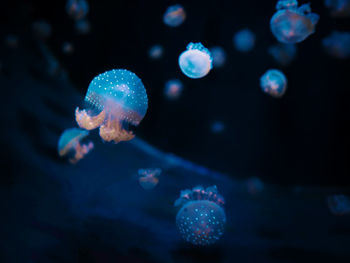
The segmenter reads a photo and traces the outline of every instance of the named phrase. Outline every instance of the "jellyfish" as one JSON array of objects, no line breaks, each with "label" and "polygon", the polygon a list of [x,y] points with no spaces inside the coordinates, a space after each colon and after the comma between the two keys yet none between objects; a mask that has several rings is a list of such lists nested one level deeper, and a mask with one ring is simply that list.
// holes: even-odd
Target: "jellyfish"
[{"label": "jellyfish", "polygon": [[290,44],[302,42],[304,40],[315,31],[315,27],[319,19],[319,14],[311,13],[311,9],[310,4],[304,4],[299,7],[297,0],[279,0],[276,6],[277,11],[272,17],[270,23],[270,28],[273,34],[279,42]]},{"label": "jellyfish", "polygon": [[262,90],[266,93],[272,96],[272,97],[279,98],[283,96],[287,88],[287,80],[285,76],[281,71],[274,69],[269,69],[260,79],[260,85]]},{"label": "jellyfish", "polygon": [[152,169],[148,168],[150,169],[140,169],[138,170],[139,180],[140,185],[146,190],[151,190],[158,184],[159,180],[158,176],[159,177],[162,171],[162,170],[158,168]]},{"label": "jellyfish", "polygon": [[262,192],[264,188],[264,184],[262,180],[260,178],[256,177],[250,177],[246,182],[247,189],[248,191],[251,195],[255,195],[260,193]]},{"label": "jellyfish", "polygon": [[163,47],[160,45],[157,44],[153,46],[149,49],[148,53],[150,58],[153,59],[160,59],[162,57],[163,53]]},{"label": "jellyfish", "polygon": [[89,33],[91,28],[90,23],[89,21],[85,19],[82,19],[75,22],[75,27],[76,31],[80,34],[85,35]]},{"label": "jellyfish", "polygon": [[66,10],[67,12],[70,17],[76,20],[79,20],[85,18],[89,11],[89,5],[86,0],[68,0],[66,6]]},{"label": "jellyfish", "polygon": [[127,141],[134,138],[133,132],[127,130],[128,124],[137,126],[145,116],[148,105],[148,100],[146,91],[142,82],[134,73],[124,69],[114,69],[101,74],[95,77],[89,85],[85,99],[88,109],[86,110],[80,110],[77,106],[75,113],[76,120],[79,126],[87,130],[91,130],[99,127],[99,132],[100,136],[104,141],[117,143],[121,141]]},{"label": "jellyfish", "polygon": [[181,81],[177,79],[170,79],[172,80],[168,80],[165,84],[164,94],[166,97],[167,98],[171,100],[175,100],[179,98],[181,94],[183,89],[183,85]]},{"label": "jellyfish", "polygon": [[178,60],[181,71],[187,76],[194,79],[201,78],[207,75],[212,67],[212,58],[210,53],[208,49],[204,47],[201,43],[189,43],[187,46],[187,50],[181,53]]},{"label": "jellyfish", "polygon": [[89,132],[85,130],[77,128],[73,128],[69,129],[66,129],[62,134],[59,139],[58,144],[58,152],[61,157],[66,156],[70,156],[69,161],[73,164],[77,163],[80,160],[93,149],[94,146],[92,142],[90,142],[87,144],[81,144],[82,140],[89,135]]},{"label": "jellyfish", "polygon": [[216,186],[212,186],[205,189],[201,186],[195,186],[192,190],[188,189],[181,191],[180,196],[175,202],[175,206],[181,207],[176,216],[176,225],[183,239],[195,245],[205,246],[213,244],[218,241],[223,234],[226,221],[226,216],[223,208],[224,202],[224,198],[219,194]]},{"label": "jellyfish", "polygon": [[350,16],[350,0],[325,0],[324,2],[326,7],[330,9],[331,11],[331,16],[336,17],[346,17]]},{"label": "jellyfish", "polygon": [[323,39],[322,44],[327,53],[332,56],[339,59],[346,59],[350,57],[350,32],[340,32],[334,31],[336,32],[333,32],[327,37]]},{"label": "jellyfish", "polygon": [[169,6],[166,11],[163,17],[163,23],[171,27],[176,27],[182,24],[184,21],[186,17],[186,14],[183,7],[181,5],[177,4],[178,5]]},{"label": "jellyfish", "polygon": [[350,214],[350,200],[347,196],[343,195],[331,195],[333,196],[328,196],[327,201],[328,206],[331,213],[335,215],[339,215]]},{"label": "jellyfish", "polygon": [[223,122],[219,121],[214,121],[213,123],[212,121],[211,128],[211,132],[215,133],[216,134],[222,133],[225,129],[225,126]]},{"label": "jellyfish", "polygon": [[72,43],[68,42],[64,42],[62,46],[62,52],[66,54],[72,54],[74,51],[74,47]]},{"label": "jellyfish", "polygon": [[225,64],[226,60],[226,53],[224,49],[222,47],[218,46],[215,46],[209,49],[212,57],[213,59],[213,67],[215,68],[219,68],[223,66]]},{"label": "jellyfish", "polygon": [[295,57],[297,50],[295,45],[293,44],[288,44],[280,43],[269,47],[268,52],[275,60],[278,63],[283,66],[286,66],[290,64]]},{"label": "jellyfish", "polygon": [[247,52],[252,50],[255,44],[255,35],[251,30],[247,29],[244,29],[239,31],[234,35],[233,39],[233,43],[236,49],[241,52]]},{"label": "jellyfish", "polygon": [[42,39],[46,39],[49,37],[50,37],[52,30],[51,26],[47,21],[43,20],[38,20],[40,21],[37,21],[32,24],[32,28],[34,32],[37,36],[38,37]]}]

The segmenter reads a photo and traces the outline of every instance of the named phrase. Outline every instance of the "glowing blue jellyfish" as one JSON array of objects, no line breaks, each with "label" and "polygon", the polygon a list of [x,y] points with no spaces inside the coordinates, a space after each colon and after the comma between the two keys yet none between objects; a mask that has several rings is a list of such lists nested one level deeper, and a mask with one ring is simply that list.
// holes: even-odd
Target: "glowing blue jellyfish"
[{"label": "glowing blue jellyfish", "polygon": [[283,66],[287,66],[288,65],[292,62],[295,57],[297,50],[296,46],[293,44],[288,44],[280,43],[272,46],[268,49],[268,53],[274,58],[276,62]]},{"label": "glowing blue jellyfish", "polygon": [[50,24],[46,21],[44,20],[40,20],[38,21],[37,21],[32,24],[32,28],[34,32],[38,37],[42,39],[46,39],[51,36],[52,29]]},{"label": "glowing blue jellyfish", "polygon": [[283,96],[287,88],[287,80],[283,73],[280,71],[275,69],[271,69],[266,72],[260,79],[260,85],[262,90],[266,93],[276,98],[279,98]]},{"label": "glowing blue jellyfish", "polygon": [[349,58],[350,56],[350,32],[340,32],[334,31],[336,32],[333,32],[327,37],[323,39],[322,44],[328,54],[336,58],[343,59]]},{"label": "glowing blue jellyfish", "polygon": [[80,34],[85,35],[89,33],[91,29],[90,23],[89,21],[85,19],[82,19],[75,22],[75,27],[76,31]]},{"label": "glowing blue jellyfish", "polygon": [[68,42],[64,42],[62,46],[62,52],[66,54],[72,54],[74,51],[74,47],[72,43]]},{"label": "glowing blue jellyfish", "polygon": [[91,81],[85,97],[85,101],[88,107],[88,110],[80,110],[77,108],[75,112],[77,122],[80,127],[89,130],[99,127],[99,132],[100,136],[103,140],[108,142],[113,141],[117,143],[121,141],[127,141],[134,138],[134,134],[126,129],[129,124],[137,126],[145,116],[148,106],[148,100],[146,91],[142,82],[134,73],[124,69],[117,69],[108,71],[97,76]]},{"label": "glowing blue jellyfish", "polygon": [[225,64],[226,60],[226,53],[224,49],[222,47],[218,46],[215,46],[209,49],[212,57],[213,59],[213,67],[215,68],[219,68],[223,66]]},{"label": "glowing blue jellyfish", "polygon": [[330,9],[331,11],[331,16],[336,17],[345,17],[350,16],[350,0],[325,0],[324,2],[326,7]]},{"label": "glowing blue jellyfish", "polygon": [[264,184],[262,180],[260,178],[256,177],[250,177],[246,182],[247,189],[248,191],[251,195],[255,195],[261,193],[264,189]]},{"label": "glowing blue jellyfish", "polygon": [[163,48],[162,46],[157,44],[158,45],[155,45],[150,48],[148,53],[150,58],[153,59],[160,59],[162,57],[163,53]]},{"label": "glowing blue jellyfish", "polygon": [[199,245],[204,246],[213,244],[218,241],[223,234],[226,221],[226,216],[223,208],[224,200],[222,196],[218,192],[216,186],[209,187],[205,189],[201,186],[197,186],[190,190],[188,189],[181,191],[180,198],[176,200],[175,205],[181,207],[176,216],[176,225],[183,239],[195,245]]},{"label": "glowing blue jellyfish", "polygon": [[233,43],[236,49],[241,52],[247,52],[252,50],[255,44],[255,35],[251,30],[247,29],[244,29],[239,31],[234,35],[233,39]]},{"label": "glowing blue jellyfish", "polygon": [[347,196],[343,195],[332,195],[327,198],[327,203],[330,210],[332,214],[337,215],[339,215],[350,214],[350,200]]},{"label": "glowing blue jellyfish", "polygon": [[181,53],[178,60],[181,71],[187,76],[194,79],[201,78],[208,74],[212,67],[212,58],[210,53],[208,49],[204,47],[201,43],[189,43],[187,46],[187,50]]},{"label": "glowing blue jellyfish", "polygon": [[183,89],[183,85],[181,81],[177,79],[172,79],[168,81],[165,84],[164,94],[166,97],[167,98],[171,100],[175,100],[179,98],[181,94]]},{"label": "glowing blue jellyfish", "polygon": [[87,144],[81,144],[81,142],[84,138],[88,136],[89,132],[85,130],[77,128],[72,128],[64,131],[60,137],[58,143],[58,152],[61,157],[65,156],[69,156],[69,161],[74,164],[78,162],[80,160],[93,149],[94,146],[92,142],[90,142]]},{"label": "glowing blue jellyfish", "polygon": [[311,9],[310,4],[304,4],[298,7],[298,2],[295,0],[279,0],[276,6],[277,11],[272,17],[270,23],[270,27],[273,34],[277,39],[279,41],[283,43],[287,43],[291,44],[301,42],[304,40],[315,31],[315,27],[319,19],[318,15],[314,13],[311,13]]},{"label": "glowing blue jellyfish", "polygon": [[77,20],[83,19],[88,14],[89,10],[89,6],[86,0],[68,0],[66,6],[66,10],[69,16],[74,19]]},{"label": "glowing blue jellyfish", "polygon": [[225,129],[225,126],[223,122],[219,121],[214,121],[211,125],[211,132],[215,133],[216,134],[222,133]]},{"label": "glowing blue jellyfish", "polygon": [[182,24],[186,18],[186,14],[183,7],[181,5],[177,4],[178,5],[169,6],[166,11],[163,17],[163,23],[171,27],[176,27]]},{"label": "glowing blue jellyfish", "polygon": [[159,181],[159,177],[162,171],[161,169],[157,168],[153,169],[140,169],[138,170],[139,180],[140,185],[146,190],[150,190],[154,188],[158,183]]}]

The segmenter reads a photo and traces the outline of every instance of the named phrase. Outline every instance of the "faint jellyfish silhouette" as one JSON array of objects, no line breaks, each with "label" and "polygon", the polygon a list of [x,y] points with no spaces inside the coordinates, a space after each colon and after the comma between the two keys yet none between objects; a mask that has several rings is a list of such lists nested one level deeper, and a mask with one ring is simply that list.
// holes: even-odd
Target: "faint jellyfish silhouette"
[{"label": "faint jellyfish silhouette", "polygon": [[181,191],[180,196],[175,202],[175,206],[181,207],[176,216],[176,225],[183,239],[195,245],[199,245],[204,246],[213,244],[218,241],[223,234],[226,221],[226,216],[223,207],[224,203],[224,199],[218,192],[216,186],[212,186],[205,189],[201,186],[195,186],[192,190],[188,189]]},{"label": "faint jellyfish silhouette", "polygon": [[84,138],[88,136],[89,132],[85,130],[77,128],[72,128],[70,129],[66,129],[62,134],[59,139],[58,144],[58,152],[61,157],[65,156],[69,156],[69,161],[73,164],[77,163],[80,160],[93,149],[94,146],[92,142],[90,142],[87,144],[81,144],[81,142]]},{"label": "faint jellyfish silhouette", "polygon": [[287,88],[287,80],[284,74],[280,71],[275,69],[271,69],[266,72],[260,79],[260,85],[262,90],[266,93],[272,96],[272,97],[279,98],[283,96]]},{"label": "faint jellyfish silhouette", "polygon": [[255,44],[255,35],[251,30],[247,29],[244,29],[239,31],[234,35],[233,40],[234,47],[239,51],[242,52],[247,52],[252,50]]},{"label": "faint jellyfish silhouette", "polygon": [[16,48],[18,47],[19,39],[18,41],[18,36],[13,34],[10,34],[5,37],[4,41],[7,46],[11,48]]},{"label": "faint jellyfish silhouette", "polygon": [[164,94],[166,97],[167,98],[171,100],[175,100],[179,98],[181,94],[183,89],[183,85],[181,81],[177,79],[171,79],[165,83]]},{"label": "faint jellyfish silhouette", "polygon": [[177,4],[178,5],[169,6],[164,14],[163,19],[164,24],[165,24],[171,27],[176,27],[182,24],[186,18],[186,14],[183,7],[181,5]]},{"label": "faint jellyfish silhouette", "polygon": [[75,22],[75,29],[79,34],[84,35],[88,34],[89,33],[91,29],[90,22],[86,19],[82,19]]},{"label": "faint jellyfish silhouette", "polygon": [[250,177],[246,182],[247,189],[248,191],[251,195],[255,195],[260,193],[262,192],[264,188],[264,184],[262,180],[260,178],[256,177]]},{"label": "faint jellyfish silhouette", "polygon": [[350,57],[350,32],[340,32],[334,31],[336,32],[333,32],[327,37],[322,40],[322,44],[326,52],[330,55],[336,58],[341,59],[346,59]]},{"label": "faint jellyfish silhouette", "polygon": [[164,51],[162,46],[157,44],[153,46],[149,49],[148,54],[151,59],[160,59],[162,57],[163,53],[163,51]]},{"label": "faint jellyfish silhouette", "polygon": [[291,44],[301,42],[304,40],[315,31],[315,27],[319,19],[319,14],[311,13],[311,9],[310,4],[304,4],[298,7],[298,2],[295,0],[279,0],[276,6],[277,11],[272,17],[270,23],[270,27],[271,31],[278,41],[285,43]]},{"label": "faint jellyfish silhouette", "polygon": [[74,51],[74,47],[72,43],[68,42],[64,42],[62,46],[62,52],[65,54],[72,54]]},{"label": "faint jellyfish silhouette", "polygon": [[213,59],[213,67],[215,68],[219,68],[223,66],[225,64],[226,60],[226,53],[224,49],[222,47],[218,46],[215,46],[209,49],[209,50]]},{"label": "faint jellyfish silhouette", "polygon": [[148,100],[146,91],[142,82],[134,73],[124,69],[117,69],[108,71],[97,76],[90,83],[87,93],[85,97],[85,101],[89,110],[80,110],[77,106],[75,113],[77,123],[82,128],[89,130],[99,127],[99,132],[100,136],[103,140],[108,142],[113,141],[117,143],[121,141],[127,141],[134,138],[132,131],[126,130],[129,124],[137,126],[145,116],[148,105]]},{"label": "faint jellyfish silhouette", "polygon": [[331,13],[330,12],[331,16],[336,17],[345,17],[350,16],[350,0],[325,0],[324,2],[326,7],[330,9]]},{"label": "faint jellyfish silhouette", "polygon": [[337,215],[341,215],[350,214],[350,200],[347,196],[343,195],[332,195],[327,197],[327,204],[329,209],[332,214]]},{"label": "faint jellyfish silhouette", "polygon": [[212,58],[210,53],[208,49],[204,47],[201,43],[189,43],[187,46],[187,50],[181,53],[178,60],[181,71],[187,76],[194,79],[201,78],[208,74],[212,67]]},{"label": "faint jellyfish silhouette", "polygon": [[223,122],[219,121],[214,121],[213,123],[212,121],[211,128],[211,132],[215,133],[216,134],[222,133],[225,129],[225,126]]},{"label": "faint jellyfish silhouette", "polygon": [[52,31],[52,27],[51,26],[47,21],[43,20],[41,20],[34,22],[32,25],[32,29],[37,37],[38,37],[44,40],[51,36]]},{"label": "faint jellyfish silhouette", "polygon": [[79,20],[85,18],[89,11],[89,5],[86,0],[68,0],[66,6],[66,10],[67,12],[70,17],[76,20]]},{"label": "faint jellyfish silhouette", "polygon": [[154,188],[158,183],[159,181],[159,177],[162,171],[161,169],[157,168],[150,168],[146,169],[140,169],[138,170],[139,180],[139,184],[146,190],[150,190]]},{"label": "faint jellyfish silhouette", "polygon": [[286,66],[290,64],[295,57],[296,53],[297,50],[295,45],[293,44],[289,44],[279,43],[270,47],[269,46],[268,52],[274,59],[276,62],[283,66]]}]

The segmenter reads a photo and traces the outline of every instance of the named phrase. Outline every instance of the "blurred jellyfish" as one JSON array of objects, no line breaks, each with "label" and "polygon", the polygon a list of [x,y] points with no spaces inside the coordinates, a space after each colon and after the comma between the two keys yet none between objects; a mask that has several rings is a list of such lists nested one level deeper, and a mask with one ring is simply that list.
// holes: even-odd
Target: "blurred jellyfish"
[{"label": "blurred jellyfish", "polygon": [[61,157],[68,155],[69,156],[69,160],[72,164],[76,163],[83,158],[88,153],[92,150],[94,146],[92,142],[90,142],[87,144],[81,144],[81,140],[88,136],[89,132],[85,130],[77,128],[73,128],[69,129],[66,129],[62,134],[59,139],[58,144],[58,152]]},{"label": "blurred jellyfish", "polygon": [[220,121],[214,121],[211,125],[211,131],[216,134],[222,133],[224,131],[225,127],[224,123]]},{"label": "blurred jellyfish", "polygon": [[84,35],[89,33],[91,28],[90,23],[89,21],[85,19],[82,19],[75,22],[75,28],[78,33]]},{"label": "blurred jellyfish", "polygon": [[262,180],[260,178],[256,177],[250,177],[246,182],[247,189],[248,191],[251,195],[255,195],[260,193],[262,192],[264,188],[264,184]]},{"label": "blurred jellyfish", "polygon": [[163,53],[163,47],[160,45],[157,44],[153,46],[149,49],[148,53],[150,58],[153,59],[160,59],[162,57]]},{"label": "blurred jellyfish", "polygon": [[223,66],[225,64],[226,60],[226,53],[224,49],[222,47],[218,46],[215,46],[209,49],[212,57],[213,59],[213,67],[215,68],[219,68]]},{"label": "blurred jellyfish", "polygon": [[177,79],[173,79],[168,81],[165,83],[164,95],[167,96],[165,97],[171,100],[175,100],[179,98],[181,94],[183,89],[183,85],[181,81]]},{"label": "blurred jellyfish", "polygon": [[163,17],[163,23],[171,27],[176,27],[182,24],[184,21],[186,17],[186,14],[183,7],[181,5],[177,4],[178,5],[169,6],[166,11]]},{"label": "blurred jellyfish", "polygon": [[345,17],[350,16],[350,0],[325,0],[324,2],[326,7],[330,9],[331,11],[331,16],[336,17]]},{"label": "blurred jellyfish", "polygon": [[46,21],[44,20],[40,20],[35,22],[32,24],[32,29],[36,35],[38,37],[42,39],[46,39],[51,36],[52,29],[50,24]]},{"label": "blurred jellyfish", "polygon": [[343,59],[349,58],[350,56],[350,32],[340,32],[334,31],[336,32],[333,32],[327,37],[322,40],[322,44],[328,54],[336,58]]},{"label": "blurred jellyfish", "polygon": [[69,16],[74,19],[77,20],[79,20],[85,18],[89,11],[89,6],[86,0],[68,0],[66,6],[66,10]]},{"label": "blurred jellyfish", "polygon": [[226,221],[226,216],[223,207],[224,203],[224,199],[218,192],[216,186],[212,186],[205,189],[201,186],[195,186],[192,190],[188,189],[181,191],[180,196],[175,202],[175,206],[180,206],[181,208],[178,212],[176,218],[176,225],[183,239],[195,245],[210,245],[218,241],[223,234]]},{"label": "blurred jellyfish", "polygon": [[208,49],[204,47],[201,43],[189,43],[187,46],[187,50],[181,53],[178,60],[181,71],[187,76],[194,79],[201,78],[208,74],[212,67],[212,58],[210,53]]},{"label": "blurred jellyfish", "polygon": [[17,48],[18,46],[18,37],[16,35],[10,34],[5,37],[4,41],[7,46],[11,48]]},{"label": "blurred jellyfish", "polygon": [[159,181],[159,177],[162,171],[161,169],[157,168],[153,169],[140,169],[138,170],[139,180],[140,185],[146,190],[150,190],[154,188],[158,183]]},{"label": "blurred jellyfish", "polygon": [[278,63],[283,66],[285,66],[291,63],[295,56],[297,50],[295,45],[293,44],[288,44],[280,43],[269,47],[268,52],[275,60]]},{"label": "blurred jellyfish", "polygon": [[279,0],[276,6],[277,11],[272,17],[270,23],[270,28],[273,34],[277,39],[279,41],[283,43],[287,43],[291,44],[301,42],[304,40],[315,31],[315,27],[319,19],[319,14],[311,13],[311,9],[310,4],[304,4],[299,7],[297,0]]},{"label": "blurred jellyfish", "polygon": [[65,54],[72,54],[74,51],[74,47],[72,43],[68,42],[64,42],[62,46],[62,52]]},{"label": "blurred jellyfish", "polygon": [[241,52],[247,52],[252,50],[255,44],[255,35],[251,30],[247,29],[244,29],[239,31],[234,35],[233,39],[233,43],[236,49]]},{"label": "blurred jellyfish", "polygon": [[144,117],[146,113],[148,105],[148,100],[145,88],[141,80],[133,73],[124,69],[117,69],[108,71],[97,76],[90,83],[87,93],[85,97],[85,101],[89,110],[80,110],[77,107],[75,114],[78,125],[82,128],[89,130],[99,127],[99,132],[100,136],[103,140],[108,142],[113,141],[117,143],[121,141],[127,141],[134,138],[134,134],[126,129],[129,124],[138,125]]},{"label": "blurred jellyfish", "polygon": [[283,96],[287,88],[287,80],[284,74],[280,71],[275,69],[271,69],[266,72],[260,79],[260,85],[262,90],[266,93],[276,98],[279,98]]},{"label": "blurred jellyfish", "polygon": [[327,198],[327,202],[329,209],[333,215],[339,215],[350,214],[350,200],[347,196],[343,195],[332,195]]}]

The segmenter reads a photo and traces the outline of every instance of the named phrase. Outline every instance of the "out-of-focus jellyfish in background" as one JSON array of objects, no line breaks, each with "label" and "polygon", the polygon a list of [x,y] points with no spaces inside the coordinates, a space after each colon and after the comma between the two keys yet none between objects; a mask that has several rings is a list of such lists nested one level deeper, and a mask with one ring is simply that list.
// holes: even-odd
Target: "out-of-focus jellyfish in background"
[{"label": "out-of-focus jellyfish in background", "polygon": [[158,176],[159,177],[162,171],[161,169],[157,168],[153,169],[149,168],[147,169],[140,169],[138,170],[139,180],[140,185],[146,190],[151,190],[158,184],[159,180]]},{"label": "out-of-focus jellyfish in background", "polygon": [[264,184],[262,180],[260,178],[256,177],[250,177],[246,182],[247,189],[248,191],[251,195],[255,195],[260,193],[262,192],[264,188]]},{"label": "out-of-focus jellyfish in background", "polygon": [[336,58],[342,59],[346,59],[350,57],[350,32],[340,32],[334,31],[336,32],[333,32],[327,37],[322,40],[322,44],[327,53],[332,56]]},{"label": "out-of-focus jellyfish in background", "polygon": [[90,83],[85,99],[87,106],[87,110],[80,110],[77,107],[75,114],[78,125],[82,128],[89,130],[99,127],[99,132],[100,136],[103,140],[108,142],[113,141],[117,143],[121,141],[127,141],[134,138],[133,132],[127,130],[129,124],[137,126],[145,116],[148,106],[148,100],[146,91],[142,82],[134,73],[124,69],[117,69],[108,71],[97,76]]},{"label": "out-of-focus jellyfish in background", "polygon": [[72,43],[68,42],[64,42],[62,46],[62,52],[65,54],[72,54],[74,51],[74,47]]},{"label": "out-of-focus jellyfish in background", "polygon": [[151,59],[160,59],[162,57],[164,49],[162,49],[164,48],[160,45],[157,44],[153,46],[149,49],[148,54]]},{"label": "out-of-focus jellyfish in background", "polygon": [[279,43],[270,47],[269,46],[268,52],[274,59],[276,62],[283,66],[287,66],[288,65],[292,62],[295,57],[297,50],[296,45],[292,44],[289,44]]},{"label": "out-of-focus jellyfish in background", "polygon": [[92,150],[94,146],[92,142],[90,142],[87,144],[81,144],[82,140],[89,135],[89,132],[85,130],[77,128],[72,128],[64,131],[60,137],[58,143],[58,152],[61,157],[65,156],[69,156],[69,160],[72,164],[76,163],[83,158],[88,153]]},{"label": "out-of-focus jellyfish in background", "polygon": [[164,14],[163,19],[164,24],[165,24],[171,27],[176,27],[182,24],[186,18],[186,14],[183,7],[181,5],[177,4],[176,5],[170,6],[167,9]]},{"label": "out-of-focus jellyfish in background", "polygon": [[51,26],[47,21],[43,20],[38,20],[40,21],[33,22],[32,27],[32,29],[37,37],[43,40],[44,40],[51,36],[52,31],[52,27]]},{"label": "out-of-focus jellyfish in background", "polygon": [[75,27],[76,31],[80,34],[85,35],[89,33],[91,29],[90,22],[86,19],[82,19],[75,22]]},{"label": "out-of-focus jellyfish in background", "polygon": [[239,51],[242,52],[246,52],[250,51],[254,48],[255,42],[255,35],[251,30],[247,29],[244,29],[239,31],[234,35],[233,40],[234,47]]},{"label": "out-of-focus jellyfish in background", "polygon": [[270,23],[270,27],[271,31],[278,41],[291,44],[296,43],[302,42],[304,40],[315,31],[315,27],[319,19],[319,14],[311,13],[311,9],[310,4],[304,4],[298,7],[298,2],[295,0],[279,0],[276,6],[277,11],[272,17]]},{"label": "out-of-focus jellyfish in background", "polygon": [[89,11],[89,5],[86,0],[68,0],[66,6],[66,10],[67,12],[70,17],[76,20],[79,20],[85,18]]},{"label": "out-of-focus jellyfish in background", "polygon": [[192,190],[188,189],[181,191],[180,196],[175,202],[175,206],[181,207],[176,216],[176,225],[183,239],[195,245],[201,245],[201,246],[213,244],[218,241],[223,234],[226,221],[226,216],[223,207],[224,203],[224,199],[218,192],[216,186],[212,186],[205,189],[201,186],[195,186]]},{"label": "out-of-focus jellyfish in background", "polygon": [[287,88],[287,80],[284,74],[280,71],[275,69],[271,69],[266,72],[260,79],[260,85],[262,90],[266,93],[276,98],[279,98],[283,96]]},{"label": "out-of-focus jellyfish in background", "polygon": [[331,16],[336,17],[346,17],[350,16],[350,0],[325,0],[324,2],[326,7],[330,9],[331,13],[330,12]]},{"label": "out-of-focus jellyfish in background", "polygon": [[16,48],[18,47],[19,39],[18,41],[18,36],[13,34],[10,34],[5,37],[4,41],[7,46],[11,48]]},{"label": "out-of-focus jellyfish in background", "polygon": [[222,133],[225,129],[225,126],[223,122],[219,121],[215,121],[211,123],[211,127],[210,128],[212,133],[218,134]]},{"label": "out-of-focus jellyfish in background", "polygon": [[215,46],[209,49],[209,50],[213,59],[213,67],[215,68],[219,68],[223,66],[225,64],[226,60],[226,53],[224,49],[222,47],[218,46]]},{"label": "out-of-focus jellyfish in background", "polygon": [[172,80],[168,80],[165,84],[164,93],[165,97],[171,100],[175,100],[179,98],[181,94],[183,89],[183,85],[181,81],[177,79],[170,79]]},{"label": "out-of-focus jellyfish in background", "polygon": [[331,213],[335,215],[339,215],[350,214],[350,200],[347,196],[343,195],[331,195],[333,196],[328,196],[327,200],[327,204],[329,209]]},{"label": "out-of-focus jellyfish in background", "polygon": [[187,46],[187,50],[181,53],[178,60],[181,71],[187,76],[194,79],[201,78],[208,74],[212,67],[212,58],[209,50],[200,43],[189,43]]}]

